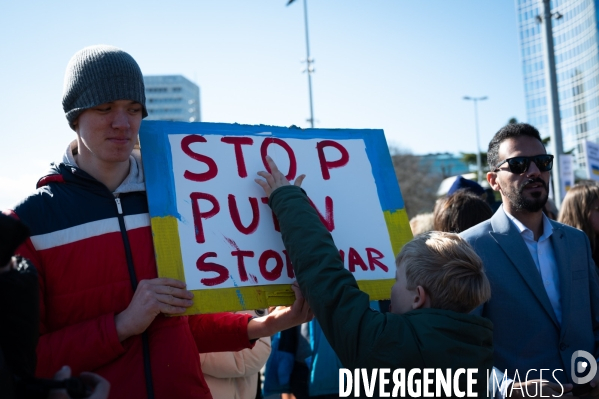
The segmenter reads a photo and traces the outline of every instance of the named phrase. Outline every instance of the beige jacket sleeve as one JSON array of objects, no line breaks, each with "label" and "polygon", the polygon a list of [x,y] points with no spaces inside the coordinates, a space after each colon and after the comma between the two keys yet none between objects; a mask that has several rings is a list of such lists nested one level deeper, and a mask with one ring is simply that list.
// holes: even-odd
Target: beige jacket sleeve
[{"label": "beige jacket sleeve", "polygon": [[[216,399],[248,399],[255,398],[258,385],[258,373],[265,364],[271,352],[271,345],[269,336],[257,340],[254,347],[250,349],[246,349],[236,352],[220,352],[204,353],[200,354],[201,365],[204,376],[212,395]],[[265,312],[258,314],[254,311],[236,312],[239,313],[246,313],[255,316],[262,316]]]},{"label": "beige jacket sleeve", "polygon": [[246,349],[236,352],[216,352],[200,354],[201,364],[203,373],[218,378],[233,378],[250,376],[258,373],[265,364],[271,351],[270,337],[264,337],[257,340],[254,347],[250,349]]}]

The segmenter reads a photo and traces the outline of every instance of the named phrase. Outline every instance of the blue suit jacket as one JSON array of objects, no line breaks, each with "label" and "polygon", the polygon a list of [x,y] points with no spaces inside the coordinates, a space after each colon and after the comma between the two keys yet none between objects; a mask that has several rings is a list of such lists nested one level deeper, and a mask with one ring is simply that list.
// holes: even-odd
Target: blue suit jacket
[{"label": "blue suit jacket", "polygon": [[[572,382],[571,357],[574,351],[585,350],[596,358],[599,354],[599,283],[587,236],[580,230],[552,221],[553,233],[550,237],[559,271],[562,312],[562,324],[558,322],[538,271],[530,253],[519,231],[500,207],[492,218],[463,232],[461,236],[472,245],[483,261],[491,286],[491,299],[473,312],[490,319],[494,325],[494,366],[503,371],[508,370],[508,374],[512,379],[517,369],[520,379],[524,381],[529,370],[536,369],[528,374],[528,379],[540,378],[540,369],[548,369],[541,377],[550,381],[556,379],[563,383]],[[556,369],[564,370],[553,374]]]}]

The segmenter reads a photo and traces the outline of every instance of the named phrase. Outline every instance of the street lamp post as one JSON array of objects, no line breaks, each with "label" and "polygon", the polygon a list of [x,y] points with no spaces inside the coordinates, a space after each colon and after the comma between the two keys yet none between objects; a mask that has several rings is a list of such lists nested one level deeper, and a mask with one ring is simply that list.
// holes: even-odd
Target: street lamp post
[{"label": "street lamp post", "polygon": [[[310,58],[309,38],[308,29],[307,4],[307,0],[303,0],[304,10],[305,29],[306,43],[306,69],[303,71],[307,73],[308,79],[309,96],[310,112],[310,118],[309,120],[311,128],[314,128],[313,101],[312,100],[312,91],[311,74],[315,71],[312,65],[314,62],[314,60]],[[288,6],[296,0],[288,0],[287,6]]]},{"label": "street lamp post", "polygon": [[463,99],[466,100],[472,100],[474,103],[475,117],[476,139],[476,151],[477,167],[478,183],[481,184],[486,179],[483,179],[483,172],[481,159],[480,144],[478,117],[477,105],[478,101],[482,101],[487,99],[487,96],[481,97],[474,97],[464,96]]},{"label": "street lamp post", "polygon": [[560,157],[563,153],[561,122],[558,91],[553,39],[552,30],[552,16],[559,20],[563,16],[558,12],[552,14],[550,8],[550,0],[542,0],[543,4],[543,16],[537,16],[537,21],[543,24],[543,28],[545,64],[545,77],[547,84],[548,124],[550,136],[550,143],[551,151],[555,157],[552,173],[554,201],[559,210],[562,201],[560,167]]}]

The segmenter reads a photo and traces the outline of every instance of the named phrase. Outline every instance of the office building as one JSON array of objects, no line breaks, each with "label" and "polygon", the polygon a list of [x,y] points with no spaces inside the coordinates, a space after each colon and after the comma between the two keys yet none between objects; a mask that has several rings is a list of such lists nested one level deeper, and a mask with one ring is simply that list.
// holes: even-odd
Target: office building
[{"label": "office building", "polygon": [[190,122],[197,122],[201,121],[200,108],[199,87],[195,84],[181,75],[157,75],[153,76],[144,76],[145,91],[146,97],[146,106],[149,120],[160,120]]},{"label": "office building", "polygon": [[[598,14],[599,0],[552,0],[551,4],[554,46],[564,152],[574,150],[574,164],[578,177],[586,177],[583,141],[589,140],[599,143],[599,71]],[[547,83],[545,79],[545,70],[543,36],[540,16],[544,15],[542,0],[515,0],[518,19],[527,113],[527,121],[540,130],[542,137],[549,137],[548,120]]]}]

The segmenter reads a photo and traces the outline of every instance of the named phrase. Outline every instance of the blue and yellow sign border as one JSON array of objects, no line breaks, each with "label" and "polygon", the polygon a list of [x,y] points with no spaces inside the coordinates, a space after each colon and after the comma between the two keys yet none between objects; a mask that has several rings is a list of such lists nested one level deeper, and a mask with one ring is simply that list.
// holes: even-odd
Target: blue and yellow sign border
[{"label": "blue and yellow sign border", "polygon": [[[334,140],[360,139],[364,141],[368,158],[371,165],[393,252],[397,254],[406,242],[412,238],[407,215],[383,131],[366,129],[301,129],[294,126],[288,128],[263,125],[249,125],[214,123],[194,123],[151,121],[143,121],[140,131],[140,138],[148,198],[155,253],[159,276],[185,280],[178,227],[180,216],[176,207],[176,195],[170,144],[168,136],[180,134],[250,136],[264,137],[265,132],[270,133],[269,137],[277,137],[283,139],[314,139],[318,138]],[[194,304],[185,314],[211,313],[225,311],[266,308],[270,306],[291,304],[295,298],[289,284],[251,287],[239,287],[203,290],[194,290]],[[369,294],[371,300],[388,299],[394,279],[368,280],[357,281],[360,289]]]}]

